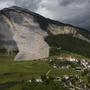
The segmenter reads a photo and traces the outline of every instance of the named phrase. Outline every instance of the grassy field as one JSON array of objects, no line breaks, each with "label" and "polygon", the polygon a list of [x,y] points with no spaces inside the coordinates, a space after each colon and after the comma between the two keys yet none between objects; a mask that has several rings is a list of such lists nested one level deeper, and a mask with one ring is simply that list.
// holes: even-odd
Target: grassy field
[{"label": "grassy field", "polygon": [[0,63],[0,83],[4,83],[9,81],[22,80],[27,80],[32,78],[33,77],[39,77],[41,75],[46,73],[50,68],[49,64],[45,61],[32,61],[22,62],[18,62],[12,61],[14,60],[9,57],[4,57],[2,58],[1,56],[0,60],[1,58]]},{"label": "grassy field", "polygon": [[33,77],[38,78],[42,75],[46,74],[49,69],[51,68],[47,62],[48,61],[38,61],[40,60],[36,61],[29,61],[23,62],[25,61],[21,62],[20,61],[18,62],[17,60],[17,62],[13,60],[13,57],[9,56],[11,57],[5,56],[0,56],[0,90],[22,90],[20,89],[22,85],[21,82],[24,81],[31,79]]},{"label": "grassy field", "polygon": [[[48,70],[52,70],[51,71],[49,75],[55,77],[53,76],[58,76],[62,77],[64,75],[80,75],[80,73],[76,71],[75,71],[72,69],[55,69],[51,66],[50,65],[48,62],[48,61],[41,60],[33,61],[21,61],[23,62],[18,61],[14,61],[13,58],[14,57],[8,56],[0,56],[0,90],[22,90],[22,81],[26,81],[32,79],[33,77],[36,78],[40,78],[41,75],[45,75],[48,71]],[[40,89],[32,89],[34,90],[38,90]],[[45,90],[46,89],[41,89],[41,90]],[[51,88],[49,86],[48,86],[48,88]],[[45,87],[44,85],[42,88]],[[53,89],[49,89],[51,90],[53,90]],[[30,90],[29,88],[28,90]],[[63,90],[62,88],[61,90]],[[50,90],[48,89],[47,89],[48,90]]]},{"label": "grassy field", "polygon": [[[1,57],[0,60],[0,83],[3,83],[11,81],[20,80],[28,80],[32,78],[33,77],[38,78],[42,75],[46,74],[48,71],[49,70],[51,69],[52,70],[50,74],[50,75],[54,75],[57,76],[55,75],[59,76],[65,74],[74,74],[70,72],[72,72],[74,71],[72,69],[69,73],[69,71],[65,72],[67,71],[63,72],[63,70],[59,70],[59,71],[55,69],[54,69],[49,65],[48,61],[42,61],[44,60],[40,61],[41,60],[35,61],[24,61],[22,62],[18,61],[20,62],[13,61],[13,57],[12,59],[9,57]],[[76,73],[75,71],[74,73]]]}]

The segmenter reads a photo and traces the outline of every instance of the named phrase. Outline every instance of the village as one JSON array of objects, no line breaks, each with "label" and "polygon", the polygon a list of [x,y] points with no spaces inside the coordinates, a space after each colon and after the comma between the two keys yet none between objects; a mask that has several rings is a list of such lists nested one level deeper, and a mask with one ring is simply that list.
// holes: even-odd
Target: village
[{"label": "village", "polygon": [[[61,60],[62,62],[71,62],[71,63],[74,63],[79,65],[79,67],[76,67],[76,69],[80,69],[81,68],[82,71],[83,69],[90,69],[90,60],[85,60],[86,59],[79,60],[70,56],[70,57],[66,57],[67,58],[60,57],[56,59],[59,61]],[[68,68],[69,69],[70,68],[70,65],[66,64],[65,66],[62,65],[62,67],[60,67],[60,65],[56,64],[55,63],[53,64],[53,68],[59,68],[60,67],[60,68]],[[50,62],[53,62],[53,60],[52,59],[50,59]],[[57,62],[57,61],[56,61]],[[81,66],[81,67],[80,67]]]},{"label": "village", "polygon": [[[28,80],[29,83],[35,82],[38,83],[47,83],[47,84],[53,81],[56,82],[61,82],[63,86],[64,87],[68,88],[70,90],[90,90],[90,85],[89,87],[90,84],[89,84],[85,83],[83,79],[78,75],[63,75],[63,77],[59,77],[59,76],[54,77],[49,75],[52,71],[51,69],[49,70],[48,70],[46,74],[41,76],[39,77],[41,78],[32,78],[32,80]],[[81,73],[84,77],[84,75],[88,77],[88,82],[90,83],[90,62],[89,61],[84,59],[82,60],[78,60],[74,58],[72,58],[71,55],[68,59],[67,57],[66,60],[63,60],[63,58],[60,58],[56,60],[51,59],[50,58],[49,63],[53,68],[54,69],[61,69],[66,70],[64,69],[71,70],[69,69],[76,70],[74,71]]]}]

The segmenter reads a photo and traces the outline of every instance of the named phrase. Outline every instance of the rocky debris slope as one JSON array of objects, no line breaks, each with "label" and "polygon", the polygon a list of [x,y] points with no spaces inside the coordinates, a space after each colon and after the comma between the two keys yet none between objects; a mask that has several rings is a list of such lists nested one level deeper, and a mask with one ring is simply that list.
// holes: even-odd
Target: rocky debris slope
[{"label": "rocky debris slope", "polygon": [[10,9],[5,9],[1,11],[1,15],[0,16],[2,20],[0,27],[1,27],[0,32],[3,37],[4,35],[4,39],[6,39],[3,41],[9,41],[9,40],[16,43],[17,48],[18,47],[19,51],[20,52],[16,55],[15,60],[28,60],[39,59],[44,58],[49,56],[49,48],[48,44],[44,41],[44,37],[47,36],[47,33],[40,28],[38,23],[34,21],[34,20],[33,16],[27,13],[25,13],[15,8],[8,8]]},{"label": "rocky debris slope", "polygon": [[[86,30],[76,27],[75,27],[71,25],[61,23],[57,21],[52,20],[44,17],[40,15],[25,9],[19,7],[13,6],[14,7],[6,8],[0,11],[0,42],[2,42],[0,46],[8,46],[13,48],[11,49],[18,49],[19,52],[17,54],[15,58],[15,60],[31,60],[45,58],[49,56],[49,47],[48,43],[44,40],[45,38],[46,37],[50,35],[68,34],[70,34],[74,37],[79,38],[88,42],[90,42],[90,32]],[[6,45],[5,43],[6,41]],[[7,44],[8,43],[10,44]]]}]

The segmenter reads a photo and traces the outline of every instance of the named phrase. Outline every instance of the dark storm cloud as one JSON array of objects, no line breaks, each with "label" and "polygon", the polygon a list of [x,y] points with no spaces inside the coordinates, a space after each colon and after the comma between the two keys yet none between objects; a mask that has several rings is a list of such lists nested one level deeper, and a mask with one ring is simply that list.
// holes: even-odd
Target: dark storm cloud
[{"label": "dark storm cloud", "polygon": [[9,7],[15,5],[25,8],[32,10],[34,10],[35,11],[38,7],[41,0],[0,0],[0,9],[4,8],[5,7]]},{"label": "dark storm cloud", "polygon": [[41,0],[13,0],[15,1],[15,5],[17,5],[31,10],[35,11],[38,7],[39,4]]},{"label": "dark storm cloud", "polygon": [[[47,17],[49,17],[53,19],[61,21],[61,22],[73,24],[73,25],[82,27],[90,30],[90,0],[52,0],[52,3],[51,0],[45,0],[41,2],[39,7],[37,11],[39,13]],[[42,6],[44,7],[41,7]]]},{"label": "dark storm cloud", "polygon": [[33,11],[38,13],[46,17],[60,21],[65,23],[69,23],[77,26],[83,27],[87,29],[90,29],[90,0],[0,0],[0,9],[4,8],[5,7],[9,7],[15,5],[22,6],[20,7],[26,8]]},{"label": "dark storm cloud", "polygon": [[75,1],[73,0],[59,0],[59,4],[63,6],[67,6],[73,3]]},{"label": "dark storm cloud", "polygon": [[0,0],[0,9],[2,9],[6,7],[8,7],[14,5],[14,1],[12,0]]},{"label": "dark storm cloud", "polygon": [[[64,6],[69,9],[71,11],[67,12],[69,13],[68,16],[71,12],[71,15],[67,18],[62,21],[68,23],[69,23],[74,25],[82,27],[87,29],[90,30],[90,0],[74,0],[72,4],[69,4],[69,6]],[[68,8],[71,7],[72,7],[71,10]]]}]

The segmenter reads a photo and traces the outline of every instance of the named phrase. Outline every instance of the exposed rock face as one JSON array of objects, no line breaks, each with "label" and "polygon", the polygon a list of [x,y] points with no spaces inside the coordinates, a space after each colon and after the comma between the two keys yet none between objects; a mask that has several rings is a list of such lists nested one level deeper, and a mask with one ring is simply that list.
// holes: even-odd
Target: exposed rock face
[{"label": "exposed rock face", "polygon": [[[49,56],[49,48],[48,44],[44,41],[44,37],[48,35],[45,31],[41,30],[38,23],[34,21],[33,16],[30,15],[26,13],[27,14],[19,12],[18,10],[14,11],[10,11],[6,10],[8,11],[9,18],[8,18],[6,13],[2,14],[3,21],[8,25],[9,25],[9,28],[5,27],[7,28],[4,28],[4,30],[8,29],[7,30],[9,34],[8,36],[8,41],[9,39],[9,35],[10,35],[11,38],[12,36],[12,41],[15,41],[19,50],[19,53],[16,55],[15,60],[31,60],[44,58]],[[4,36],[6,36],[5,34],[4,32]],[[9,30],[11,32],[9,33]]]},{"label": "exposed rock face", "polygon": [[15,59],[16,60],[31,60],[45,58],[49,56],[49,46],[45,40],[45,36],[46,37],[49,35],[67,34],[72,34],[73,36],[81,39],[90,42],[90,32],[83,30],[79,29],[81,28],[74,27],[70,25],[65,24],[55,21],[48,19],[45,18],[37,14],[27,10],[17,7],[10,7],[12,8],[7,8],[0,11],[0,43],[2,40],[2,46],[5,46],[5,43],[3,42],[7,42],[10,44],[6,45],[7,46],[13,47],[13,49],[18,49],[19,51],[16,56]]},{"label": "exposed rock face", "polygon": [[[83,40],[84,40],[88,42],[90,42],[90,36],[89,34],[88,36],[89,33],[90,34],[90,33],[89,31],[87,34],[88,37],[89,35],[89,38],[85,37],[82,33],[78,32],[80,31],[80,29],[72,26],[67,25],[63,26],[51,25],[49,25],[48,30],[54,35],[65,34],[69,34],[74,35],[72,36]],[[84,33],[85,33],[85,32],[84,31]]]}]

